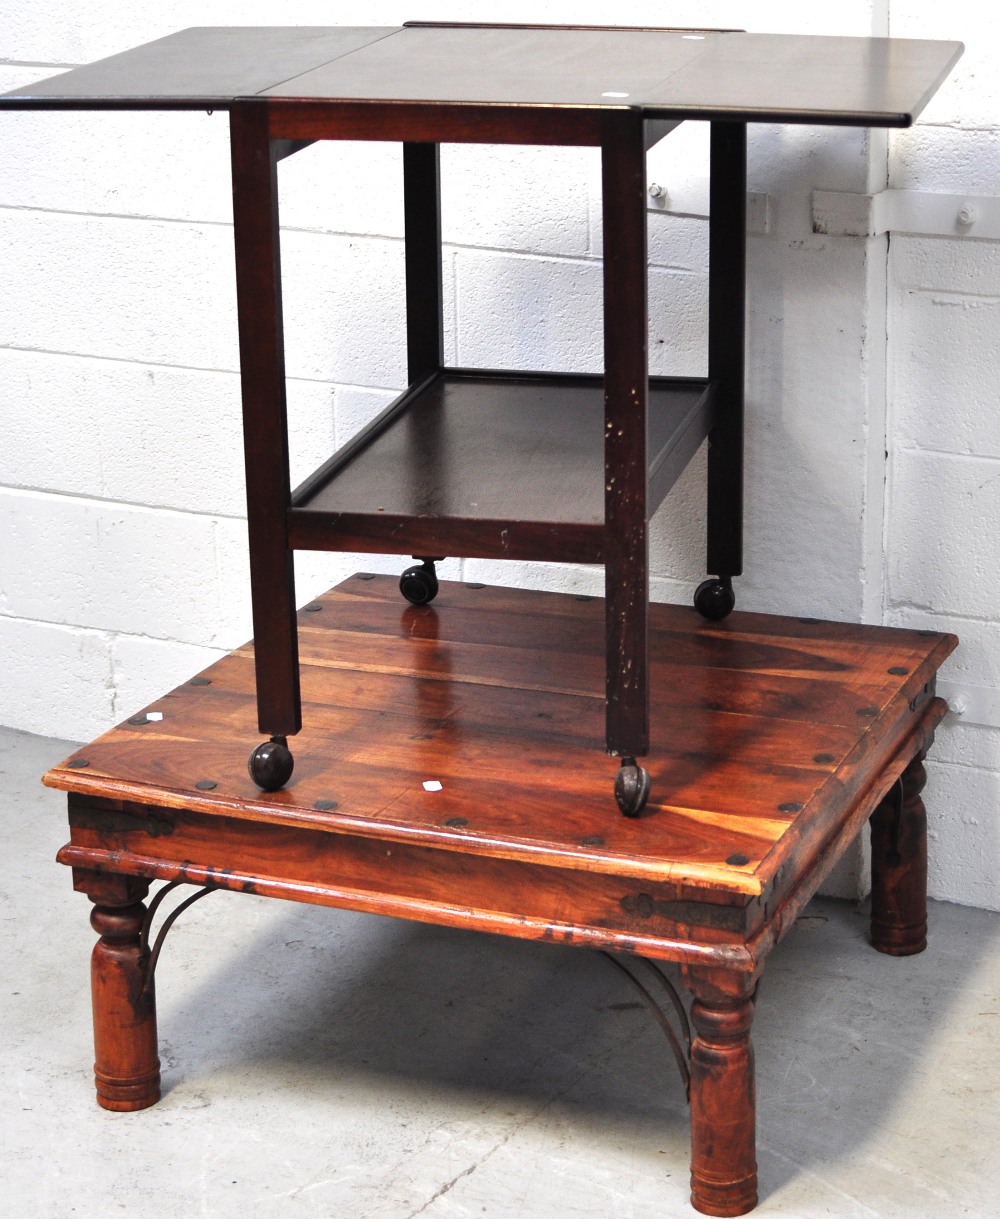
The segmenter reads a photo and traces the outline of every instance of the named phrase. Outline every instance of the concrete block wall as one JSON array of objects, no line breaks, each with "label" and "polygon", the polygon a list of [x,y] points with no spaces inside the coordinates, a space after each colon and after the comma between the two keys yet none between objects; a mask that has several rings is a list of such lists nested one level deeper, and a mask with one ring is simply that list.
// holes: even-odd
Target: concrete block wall
[{"label": "concrete block wall", "polygon": [[[11,659],[0,701],[0,723],[82,739],[110,726],[249,635],[226,115],[188,114],[5,114],[0,123],[0,232],[8,290],[0,299],[0,404],[11,440],[0,449],[0,641]],[[868,192],[887,185],[887,141],[858,130],[752,127],[749,188],[770,196],[771,231],[750,240],[747,563],[738,598],[743,607],[866,621],[931,619],[982,631],[977,656],[991,651],[988,593],[969,576],[954,540],[963,528],[988,581],[991,540],[959,511],[977,475],[957,464],[947,482],[953,532],[937,543],[921,473],[969,458],[947,446],[966,444],[986,462],[980,407],[954,403],[941,361],[920,376],[921,328],[940,331],[935,295],[955,288],[939,243],[910,261],[925,277],[915,294],[898,286],[897,236],[867,240],[813,235],[809,199],[814,189]],[[316,146],[281,164],[281,192],[293,478],[304,476],[403,386],[401,165],[393,145]],[[456,362],[592,370],[600,368],[600,194],[598,158],[588,150],[446,148],[443,152],[447,358]],[[413,4],[289,1],[278,15],[261,0],[72,5],[45,0],[28,7],[1,0],[0,88],[11,88],[192,24],[393,24],[412,18],[606,23],[607,5],[577,1]],[[998,771],[988,738],[959,724],[945,730],[933,781],[940,851],[934,877],[936,895],[1000,908],[1000,888],[986,879],[1000,852],[986,808]],[[760,3],[624,0],[610,18],[618,23],[737,26],[784,32],[964,37],[925,3],[849,0],[827,13],[779,0]],[[651,360],[655,371],[696,374],[704,369],[706,234],[703,218],[651,212]],[[977,107],[975,124],[942,119],[893,145],[892,170],[916,190],[939,174],[971,178],[989,141],[988,100],[966,83],[951,96],[957,112]],[[657,515],[653,531],[653,596],[686,602],[703,572],[703,458],[696,459]],[[593,568],[449,560],[443,575],[600,592],[603,573]],[[705,171],[705,130],[690,123],[656,150],[650,168],[673,195],[692,191]],[[357,568],[400,571],[404,557],[296,555],[301,601]],[[987,342],[989,313],[971,308],[946,314],[959,344],[977,324]],[[842,892],[858,888],[857,859],[837,882]],[[951,414],[965,420],[964,442],[946,427]],[[928,405],[947,388],[947,412]],[[934,419],[950,440],[925,431]]]},{"label": "concrete block wall", "polygon": [[[995,909],[1000,905],[1000,555],[1000,412],[996,403],[1000,375],[1000,242],[976,238],[974,224],[965,233],[937,236],[891,235],[888,267],[888,383],[890,451],[887,474],[885,621],[894,624],[955,631],[963,643],[941,674],[956,711],[939,731],[928,770],[927,802],[932,811],[931,891]],[[1000,196],[1000,89],[994,65],[1000,44],[1000,19],[991,8],[950,12],[919,0],[891,0],[891,32],[898,36],[960,38],[967,48],[949,83],[932,101],[916,128],[892,136],[889,179],[899,189],[991,197]]]}]

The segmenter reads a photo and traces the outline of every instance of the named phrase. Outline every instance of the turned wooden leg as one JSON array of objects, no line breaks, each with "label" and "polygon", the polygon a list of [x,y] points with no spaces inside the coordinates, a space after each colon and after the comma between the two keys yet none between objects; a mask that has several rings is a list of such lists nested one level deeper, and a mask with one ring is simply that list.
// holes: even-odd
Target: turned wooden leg
[{"label": "turned wooden leg", "polygon": [[140,933],[146,909],[141,900],[148,891],[148,883],[137,878],[90,873],[84,890],[95,904],[91,914],[91,924],[101,937],[93,950],[91,972],[95,1052],[95,1078],[98,1103],[107,1110],[135,1111],[155,1104],[161,1095],[154,992],[151,984],[144,992],[145,956],[140,949]]},{"label": "turned wooden leg", "polygon": [[691,1122],[692,1128],[691,1201],[695,1209],[711,1216],[739,1216],[751,1211],[757,1203],[757,1169],[755,1155],[755,1077],[750,1031],[754,1009],[752,980],[736,977],[728,979],[713,971],[685,970],[685,980],[695,995],[690,1014],[696,1032],[691,1051]]},{"label": "turned wooden leg", "polygon": [[926,782],[926,773],[922,763],[927,753],[925,748],[911,762],[901,777],[902,791],[897,783],[871,816],[872,896],[871,932],[873,945],[878,951],[892,955],[912,955],[924,951],[927,943],[927,824],[925,808],[920,794]]}]

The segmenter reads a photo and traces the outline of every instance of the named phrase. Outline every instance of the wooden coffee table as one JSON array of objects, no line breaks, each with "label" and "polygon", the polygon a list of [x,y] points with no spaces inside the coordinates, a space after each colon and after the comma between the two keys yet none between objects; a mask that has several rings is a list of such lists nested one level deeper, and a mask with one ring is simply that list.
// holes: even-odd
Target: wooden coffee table
[{"label": "wooden coffee table", "polygon": [[[444,582],[434,607],[402,604],[394,578],[359,573],[299,613],[305,722],[292,779],[284,789],[264,794],[246,773],[246,748],[257,733],[253,647],[244,646],[48,772],[45,783],[68,792],[71,840],[58,854],[94,905],[93,994],[98,1102],[107,1109],[140,1110],[160,1098],[153,972],[158,947],[143,900],[153,880],[195,886],[190,895],[228,889],[609,951],[638,978],[648,962],[675,962],[692,997],[690,1046],[679,1001],[673,1042],[691,1093],[692,1203],[707,1215],[742,1215],[756,1204],[754,1069],[750,1037],[756,987],[768,954],[868,819],[872,825],[873,944],[882,953],[918,953],[926,946],[926,830],[921,763],[946,705],[934,695],[935,672],[957,642],[951,635],[741,613],[710,625],[691,608],[651,606],[653,797],[641,818],[622,818],[606,799],[610,760],[604,753],[604,603],[599,599]],[[647,997],[670,990],[651,968],[640,977]]]}]

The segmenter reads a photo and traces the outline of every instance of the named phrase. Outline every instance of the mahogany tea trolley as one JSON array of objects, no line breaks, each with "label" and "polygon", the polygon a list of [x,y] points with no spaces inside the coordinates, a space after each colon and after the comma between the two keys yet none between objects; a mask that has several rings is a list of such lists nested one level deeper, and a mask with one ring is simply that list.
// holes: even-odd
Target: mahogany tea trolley
[{"label": "mahogany tea trolley", "polygon": [[[638,816],[649,797],[649,773],[638,762],[649,750],[648,523],[702,440],[708,438],[707,571],[694,603],[707,618],[720,620],[735,604],[731,580],[742,572],[746,143],[747,122],[904,126],[911,122],[961,53],[961,44],[918,40],[762,35],[733,31],[412,23],[400,28],[195,28],[1,97],[0,107],[230,110],[236,267],[259,731],[270,738],[250,753],[250,773],[261,788],[276,791],[293,773],[288,741],[302,726],[292,555],[296,549],[410,553],[419,558],[399,582],[407,599],[424,604],[437,593],[436,556],[603,563],[605,571],[605,750],[621,760],[614,791],[622,813]],[[408,387],[387,410],[293,491],[289,480],[278,215],[277,163],[317,140],[393,141],[403,144]],[[447,367],[443,355],[439,145],[451,142],[599,147],[602,165],[604,374],[593,376]],[[648,377],[645,151],[686,119],[711,123],[709,299],[706,378]]]},{"label": "mahogany tea trolley", "polygon": [[[58,856],[94,904],[93,994],[98,1102],[109,1109],[141,1109],[159,1099],[154,972],[164,932],[187,903],[216,890],[248,892],[607,950],[631,974],[668,1034],[692,1105],[692,1203],[707,1215],[741,1215],[757,1204],[751,1031],[757,983],[769,952],[869,818],[872,828],[874,945],[890,955],[925,947],[926,847],[921,762],[944,709],[933,688],[952,636],[734,612],[733,578],[741,574],[747,123],[909,125],[962,52],[958,42],[743,34],[735,31],[413,23],[400,28],[194,28],[0,97],[0,108],[229,110],[254,640],[49,772],[45,782],[69,792],[71,839]],[[407,387],[388,409],[293,491],[289,477],[277,181],[279,162],[317,140],[398,141],[403,149]],[[603,375],[451,367],[444,362],[439,145],[448,143],[594,146],[603,166]],[[645,151],[685,119],[711,123],[707,373],[701,378],[649,377]],[[649,605],[648,526],[653,514],[703,440],[708,442],[706,573],[692,607]],[[443,556],[604,564],[604,599],[438,583],[434,564]],[[399,583],[363,572],[296,614],[292,552],[299,549],[414,555]],[[624,818],[609,813],[599,742],[621,761],[613,789]],[[179,884],[197,888],[151,934],[163,895]],[[674,962],[693,997],[689,1015],[659,962]],[[294,776],[288,738],[302,732]],[[153,880],[168,882],[145,908]]]}]

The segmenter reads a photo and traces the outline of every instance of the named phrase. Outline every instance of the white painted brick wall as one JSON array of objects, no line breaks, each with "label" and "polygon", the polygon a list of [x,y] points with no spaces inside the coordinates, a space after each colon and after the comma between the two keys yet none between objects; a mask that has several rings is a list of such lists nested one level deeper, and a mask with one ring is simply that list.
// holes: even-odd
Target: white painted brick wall
[{"label": "white painted brick wall", "polygon": [[[996,403],[1000,361],[1000,244],[971,237],[913,237],[898,233],[890,241],[888,312],[888,383],[890,452],[887,485],[885,618],[889,623],[957,632],[962,646],[941,672],[943,683],[996,689],[1000,684],[1000,418]],[[949,83],[933,98],[917,128],[893,135],[890,162],[891,185],[903,189],[958,194],[1000,195],[1000,87],[994,65],[1000,44],[1000,21],[992,6],[952,10],[920,0],[891,0],[891,32],[899,36],[960,38],[967,48]],[[930,762],[927,798],[932,838],[930,888],[934,895],[1000,909],[1000,724],[973,724],[951,715],[939,731]]]},{"label": "white painted brick wall", "polygon": [[46,723],[69,726],[70,734],[82,740],[104,730],[116,721],[110,634],[74,626],[68,627],[34,619],[25,620],[3,612],[0,616],[0,643],[4,658],[4,681],[0,690],[0,716],[4,723],[42,732]]},{"label": "white painted brick wall", "polygon": [[[209,662],[249,633],[226,116],[222,114],[19,114],[0,119],[0,234],[6,291],[0,297],[0,401],[8,442],[0,450],[0,640],[9,658],[0,721],[33,731],[88,738]],[[989,388],[996,383],[997,250],[992,244],[896,237],[863,241],[812,235],[809,196],[814,189],[864,191],[886,186],[885,138],[851,130],[754,126],[750,140],[750,188],[771,196],[772,233],[750,239],[747,572],[738,592],[743,607],[957,629],[966,643],[948,670],[952,681],[1000,684],[996,533],[998,430]],[[290,0],[278,14],[261,0],[67,4],[0,0],[0,88],[9,88],[193,24],[394,24],[409,18],[741,26],[784,32],[965,38],[971,52],[922,125],[892,141],[891,184],[913,190],[995,192],[999,175],[994,18],[956,19],[924,0],[849,0],[837,6],[801,6],[785,0],[653,3],[497,0],[488,6],[440,0],[428,11],[406,2]],[[389,401],[403,381],[401,161],[395,146],[316,146],[282,163],[281,190],[293,479],[301,478]],[[449,360],[596,370],[600,363],[600,175],[591,150],[447,148],[443,151],[446,344]],[[957,725],[943,730],[932,775],[936,895],[1000,908],[996,807],[1000,729]],[[706,226],[702,219],[651,215],[651,362],[656,371],[696,374],[704,369]],[[653,595],[683,601],[703,574],[703,455],[698,455],[653,522]],[[598,569],[448,560],[442,574],[600,592]],[[303,601],[357,567],[396,572],[394,556],[298,555],[295,563]],[[704,131],[692,125],[657,151],[656,170],[676,190],[705,174]],[[855,859],[840,884],[854,886]]]}]

